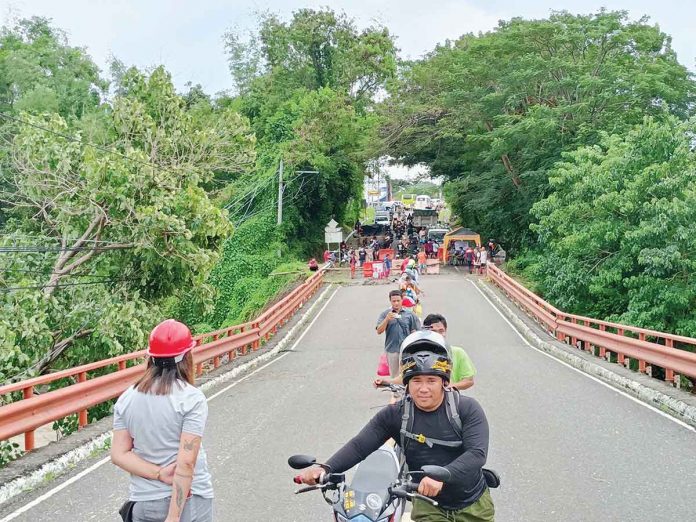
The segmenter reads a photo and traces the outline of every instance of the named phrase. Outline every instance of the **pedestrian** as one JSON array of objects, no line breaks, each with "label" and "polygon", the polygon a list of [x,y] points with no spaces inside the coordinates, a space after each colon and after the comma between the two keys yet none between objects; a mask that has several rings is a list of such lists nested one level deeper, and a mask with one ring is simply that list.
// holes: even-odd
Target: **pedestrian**
[{"label": "pedestrian", "polygon": [[421,275],[426,273],[427,265],[427,255],[425,251],[425,249],[421,249],[417,256],[418,266],[418,270]]},{"label": "pedestrian", "polygon": [[424,247],[425,253],[427,257],[428,258],[432,258],[433,244],[432,240],[429,239],[425,242]]},{"label": "pedestrian", "polygon": [[362,267],[367,257],[367,253],[366,249],[362,246],[361,246],[358,252],[359,266]]},{"label": "pedestrian", "polygon": [[480,258],[481,254],[480,250],[477,246],[475,249],[474,247],[474,264],[473,262],[474,268],[474,272],[476,273],[480,273]]},{"label": "pedestrian", "polygon": [[469,274],[473,273],[472,272],[472,268],[474,263],[475,255],[474,249],[471,245],[467,245],[467,247],[464,253],[464,258],[468,268]]},{"label": "pedestrian", "polygon": [[399,372],[399,350],[402,342],[408,335],[420,329],[420,323],[416,316],[411,312],[403,308],[402,295],[401,290],[393,290],[389,292],[389,298],[391,306],[382,312],[377,320],[376,331],[378,335],[385,333],[385,338],[384,349],[386,353],[390,370],[391,377],[395,377]]},{"label": "pedestrian", "polygon": [[357,262],[356,258],[355,253],[351,251],[349,262],[350,270],[350,276],[352,280],[355,276]]},{"label": "pedestrian", "polygon": [[318,271],[318,264],[315,258],[311,258],[308,264],[308,266],[309,270],[314,272]]},{"label": "pedestrian", "polygon": [[485,271],[488,259],[488,253],[487,249],[483,246],[480,248],[479,261],[479,274],[483,274]]},{"label": "pedestrian", "polygon": [[392,265],[392,262],[388,253],[385,255],[384,264],[384,270],[385,278],[389,278]]},{"label": "pedestrian", "polygon": [[323,258],[325,264],[329,262],[331,255],[331,253],[328,249],[324,251]]},{"label": "pedestrian", "polygon": [[205,429],[208,409],[205,395],[193,385],[195,376],[192,352],[195,342],[188,327],[170,318],[156,326],[150,334],[147,365],[144,376],[120,396],[114,407],[113,434],[111,446],[111,459],[114,464],[130,473],[129,501],[121,508],[122,517],[133,522],[159,521],[208,522],[213,521],[213,486],[201,440]]},{"label": "pedestrian", "polygon": [[433,241],[432,246],[433,253],[433,257],[434,259],[438,259],[438,255],[440,246],[438,242],[437,241]]}]

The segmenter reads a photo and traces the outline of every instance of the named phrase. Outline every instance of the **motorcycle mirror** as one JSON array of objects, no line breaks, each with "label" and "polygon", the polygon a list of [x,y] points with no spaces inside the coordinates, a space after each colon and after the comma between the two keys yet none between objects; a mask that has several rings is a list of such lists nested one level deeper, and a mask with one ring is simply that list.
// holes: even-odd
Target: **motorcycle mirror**
[{"label": "motorcycle mirror", "polygon": [[293,455],[288,459],[288,463],[291,468],[296,469],[303,469],[308,467],[316,463],[316,458],[311,456],[305,455]]},{"label": "motorcycle mirror", "polygon": [[425,475],[435,480],[442,482],[448,482],[451,478],[451,474],[449,470],[443,467],[434,465],[425,465],[421,467]]}]

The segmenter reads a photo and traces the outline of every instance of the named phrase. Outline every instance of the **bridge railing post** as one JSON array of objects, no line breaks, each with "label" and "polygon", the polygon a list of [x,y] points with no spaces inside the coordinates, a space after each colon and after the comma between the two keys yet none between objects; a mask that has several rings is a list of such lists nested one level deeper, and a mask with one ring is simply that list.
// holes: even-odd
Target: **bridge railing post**
[{"label": "bridge railing post", "polygon": [[[80,429],[85,427],[88,423],[88,413],[87,409],[83,409],[78,412],[78,426]],[[78,376],[78,382],[82,383],[87,381],[87,376],[86,372],[81,372]]]},{"label": "bridge railing post", "polygon": [[[32,451],[35,447],[35,430],[31,430],[24,433],[24,448],[26,452]],[[23,398],[27,399],[31,398],[34,394],[34,389],[33,385],[23,389]]]}]

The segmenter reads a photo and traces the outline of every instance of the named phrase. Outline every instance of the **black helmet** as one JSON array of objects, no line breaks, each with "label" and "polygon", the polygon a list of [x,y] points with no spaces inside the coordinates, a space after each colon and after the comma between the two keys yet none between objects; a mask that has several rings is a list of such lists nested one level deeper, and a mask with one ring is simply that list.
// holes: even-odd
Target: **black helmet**
[{"label": "black helmet", "polygon": [[407,385],[410,379],[417,375],[433,375],[442,377],[445,381],[449,382],[451,370],[451,356],[445,340],[441,335],[431,331],[417,331],[406,337],[401,346],[400,362],[404,385]]}]

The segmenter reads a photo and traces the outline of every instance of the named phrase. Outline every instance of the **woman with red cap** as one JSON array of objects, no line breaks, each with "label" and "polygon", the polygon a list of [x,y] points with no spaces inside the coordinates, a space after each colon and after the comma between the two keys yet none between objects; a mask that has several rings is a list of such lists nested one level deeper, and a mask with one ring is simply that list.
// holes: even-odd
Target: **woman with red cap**
[{"label": "woman with red cap", "polygon": [[194,365],[191,351],[195,344],[189,329],[181,323],[170,318],[154,328],[149,339],[147,368],[142,378],[120,396],[114,408],[114,427],[111,452],[112,462],[131,474],[129,499],[121,510],[122,519],[137,522],[207,522],[213,520],[213,495],[212,482],[201,441],[207,418],[208,410],[205,395],[194,385]]}]

